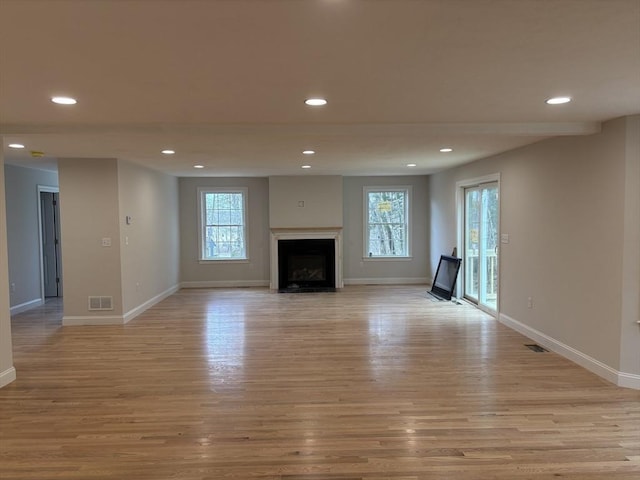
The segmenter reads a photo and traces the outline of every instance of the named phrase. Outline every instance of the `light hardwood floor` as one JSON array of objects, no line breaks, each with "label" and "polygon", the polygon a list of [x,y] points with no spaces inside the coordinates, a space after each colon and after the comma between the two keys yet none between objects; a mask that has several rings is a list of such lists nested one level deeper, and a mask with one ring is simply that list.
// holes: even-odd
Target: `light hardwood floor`
[{"label": "light hardwood floor", "polygon": [[19,379],[0,390],[0,479],[146,479],[381,480],[446,479],[571,480],[640,479],[640,392],[614,386],[553,353],[535,353],[522,346],[530,341],[470,306],[430,300],[424,287],[348,287],[341,293],[307,294],[274,294],[265,289],[182,290],[124,326],[62,327],[54,306],[37,309],[13,318],[14,357]]}]

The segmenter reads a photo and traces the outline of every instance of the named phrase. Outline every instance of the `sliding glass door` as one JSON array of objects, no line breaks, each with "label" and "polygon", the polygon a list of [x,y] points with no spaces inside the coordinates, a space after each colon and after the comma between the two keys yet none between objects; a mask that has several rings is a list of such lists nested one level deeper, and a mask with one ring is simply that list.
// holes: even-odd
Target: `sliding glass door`
[{"label": "sliding glass door", "polygon": [[499,193],[497,181],[472,187],[465,188],[464,193],[465,201],[464,224],[464,297],[470,301],[490,311],[498,311],[498,271]]}]

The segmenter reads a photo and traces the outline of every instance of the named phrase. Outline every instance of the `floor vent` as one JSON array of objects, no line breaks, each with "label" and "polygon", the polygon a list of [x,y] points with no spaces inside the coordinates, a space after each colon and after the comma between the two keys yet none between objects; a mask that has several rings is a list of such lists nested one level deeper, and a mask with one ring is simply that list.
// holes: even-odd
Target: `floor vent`
[{"label": "floor vent", "polygon": [[526,347],[535,352],[541,353],[542,352],[548,352],[548,350],[536,344],[525,344]]},{"label": "floor vent", "polygon": [[88,310],[92,311],[101,310],[113,310],[113,297],[109,296],[88,296]]}]

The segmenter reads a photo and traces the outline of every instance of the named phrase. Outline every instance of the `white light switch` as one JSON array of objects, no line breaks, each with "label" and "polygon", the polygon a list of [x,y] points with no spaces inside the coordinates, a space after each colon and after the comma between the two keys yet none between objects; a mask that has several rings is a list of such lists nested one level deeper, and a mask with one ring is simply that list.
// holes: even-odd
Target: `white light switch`
[{"label": "white light switch", "polygon": [[501,243],[504,244],[508,244],[509,242],[509,234],[501,234]]},{"label": "white light switch", "polygon": [[102,246],[105,247],[111,247],[111,238],[109,237],[103,237],[102,240]]}]

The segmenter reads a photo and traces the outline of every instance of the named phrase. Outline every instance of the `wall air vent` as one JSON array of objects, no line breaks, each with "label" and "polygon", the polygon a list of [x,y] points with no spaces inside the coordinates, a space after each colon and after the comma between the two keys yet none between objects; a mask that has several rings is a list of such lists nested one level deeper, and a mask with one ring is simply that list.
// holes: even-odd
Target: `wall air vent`
[{"label": "wall air vent", "polygon": [[113,297],[109,296],[88,296],[88,310],[93,311],[98,311],[113,310]]},{"label": "wall air vent", "polygon": [[539,353],[548,352],[548,350],[536,344],[525,344],[526,347],[535,352]]}]

